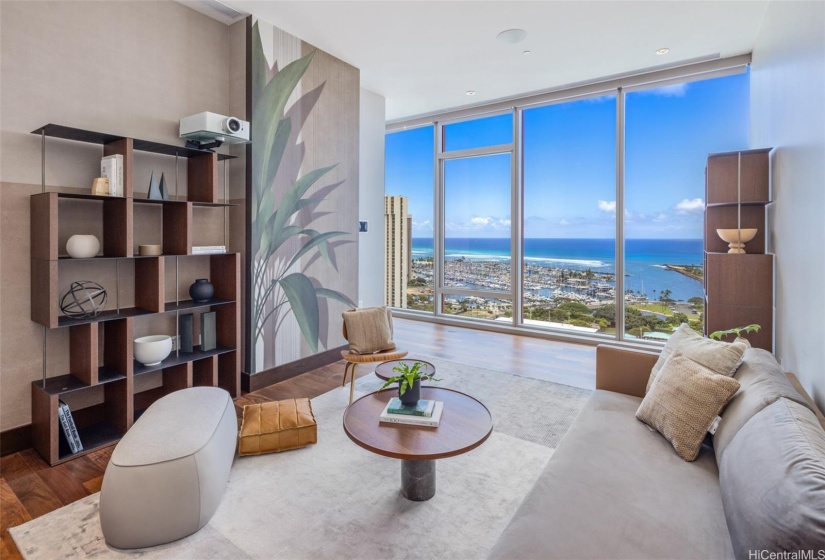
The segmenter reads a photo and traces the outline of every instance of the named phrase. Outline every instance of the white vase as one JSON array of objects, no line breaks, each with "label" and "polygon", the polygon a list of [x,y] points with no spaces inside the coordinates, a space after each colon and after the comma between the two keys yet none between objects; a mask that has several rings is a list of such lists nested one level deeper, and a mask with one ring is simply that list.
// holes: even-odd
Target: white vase
[{"label": "white vase", "polygon": [[96,256],[100,249],[100,242],[95,235],[73,235],[68,239],[66,246],[67,253],[73,258],[91,258]]}]

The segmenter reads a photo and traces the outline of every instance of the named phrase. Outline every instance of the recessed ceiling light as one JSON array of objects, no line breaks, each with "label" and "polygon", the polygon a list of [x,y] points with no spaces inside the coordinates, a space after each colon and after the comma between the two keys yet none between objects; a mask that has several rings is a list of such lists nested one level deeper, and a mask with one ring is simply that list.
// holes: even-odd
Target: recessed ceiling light
[{"label": "recessed ceiling light", "polygon": [[468,96],[473,96],[477,93],[476,92],[472,90],[469,90],[464,93]]},{"label": "recessed ceiling light", "polygon": [[510,44],[515,44],[523,41],[527,36],[527,32],[522,29],[511,29],[500,32],[497,36],[497,39],[502,42]]},{"label": "recessed ceiling light", "polygon": [[670,49],[668,48],[661,48],[656,51],[657,56],[658,55],[664,55],[668,53]]},{"label": "recessed ceiling light", "polygon": [[531,53],[531,51],[529,50],[524,50],[523,53],[523,55],[530,55]]}]

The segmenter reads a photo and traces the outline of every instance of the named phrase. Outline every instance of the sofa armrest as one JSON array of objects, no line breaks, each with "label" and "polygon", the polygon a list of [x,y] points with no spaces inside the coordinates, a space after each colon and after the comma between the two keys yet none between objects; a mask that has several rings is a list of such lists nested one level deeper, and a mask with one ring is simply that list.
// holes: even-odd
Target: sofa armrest
[{"label": "sofa armrest", "polygon": [[604,345],[598,345],[596,353],[596,388],[644,398],[647,383],[652,369],[660,353],[652,351],[631,350],[614,346]]}]

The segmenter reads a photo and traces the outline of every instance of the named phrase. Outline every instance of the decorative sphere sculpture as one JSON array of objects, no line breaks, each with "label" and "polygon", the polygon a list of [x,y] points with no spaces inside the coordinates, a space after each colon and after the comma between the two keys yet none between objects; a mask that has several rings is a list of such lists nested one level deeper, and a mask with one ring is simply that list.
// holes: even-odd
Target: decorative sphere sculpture
[{"label": "decorative sphere sculpture", "polygon": [[76,281],[71,283],[69,290],[63,295],[60,301],[60,307],[62,312],[67,316],[73,318],[86,318],[98,316],[105,309],[107,298],[107,293],[105,288],[98,284],[92,281]]}]

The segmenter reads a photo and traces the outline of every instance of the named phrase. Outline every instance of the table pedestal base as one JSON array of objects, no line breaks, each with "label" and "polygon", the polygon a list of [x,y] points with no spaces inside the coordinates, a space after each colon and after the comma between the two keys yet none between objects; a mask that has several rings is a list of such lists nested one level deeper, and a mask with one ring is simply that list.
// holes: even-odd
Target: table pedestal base
[{"label": "table pedestal base", "polygon": [[402,460],[401,473],[401,492],[404,497],[412,501],[427,501],[435,495],[436,487],[436,466],[434,460]]}]

